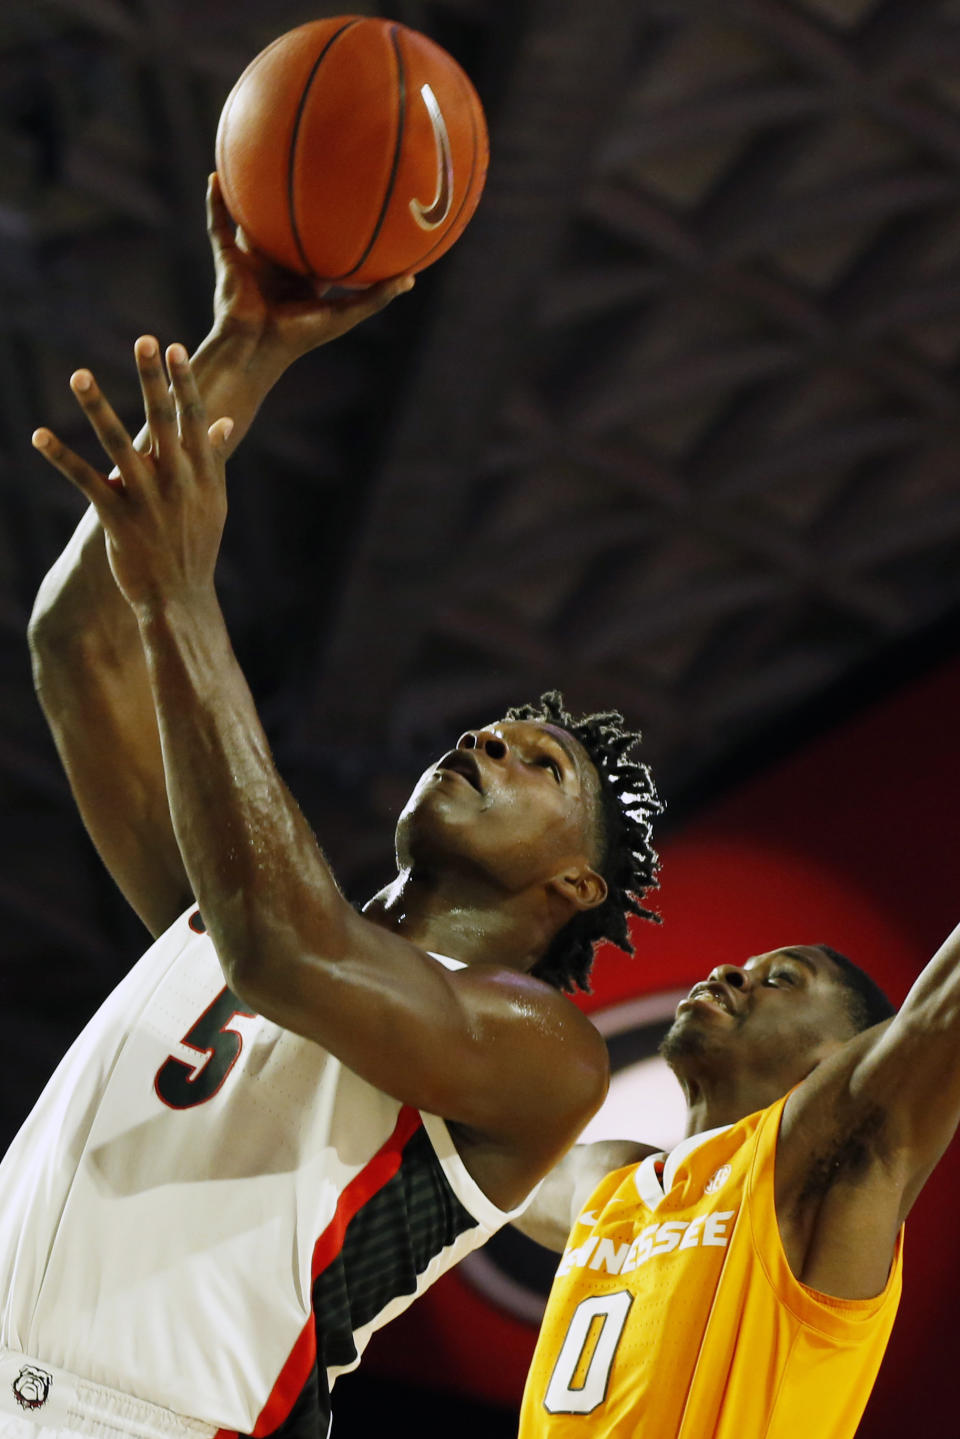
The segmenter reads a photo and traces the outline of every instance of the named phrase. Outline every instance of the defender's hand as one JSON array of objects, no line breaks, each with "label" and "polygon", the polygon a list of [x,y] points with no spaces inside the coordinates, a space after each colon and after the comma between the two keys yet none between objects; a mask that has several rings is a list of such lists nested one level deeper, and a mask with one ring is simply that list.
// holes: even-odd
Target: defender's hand
[{"label": "defender's hand", "polygon": [[279,352],[286,365],[311,350],[339,337],[413,287],[413,277],[396,278],[348,295],[325,299],[329,287],[300,277],[277,266],[248,248],[242,231],[236,231],[223,199],[216,171],[210,177],[207,194],[207,220],[216,273],[214,307],[215,329],[238,331]]},{"label": "defender's hand", "polygon": [[89,370],[80,369],[71,378],[71,387],[119,478],[98,472],[43,427],[34,433],[33,445],[94,504],[106,535],[110,565],[120,590],[135,609],[177,599],[189,605],[213,594],[213,578],[226,512],[223,451],[234,422],[222,417],[209,427],[185,348],[175,343],[165,353],[172,391],[168,387],[156,339],[147,335],[136,342],[135,351],[151,448],[140,454]]}]

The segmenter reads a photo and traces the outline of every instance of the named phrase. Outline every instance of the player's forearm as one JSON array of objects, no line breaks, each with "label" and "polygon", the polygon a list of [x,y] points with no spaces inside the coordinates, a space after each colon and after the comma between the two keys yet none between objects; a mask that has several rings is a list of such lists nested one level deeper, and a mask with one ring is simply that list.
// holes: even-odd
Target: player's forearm
[{"label": "player's forearm", "polygon": [[954,1136],[960,1116],[960,927],[949,936],[918,977],[895,1017],[857,1036],[849,1045],[855,1059],[845,1091],[857,1112],[883,1116],[883,1140],[890,1164],[909,1176],[911,1185],[918,1174],[924,1178]]},{"label": "player's forearm", "polygon": [[224,452],[227,457],[233,453],[248,431],[263,400],[295,358],[291,351],[271,339],[269,333],[256,333],[225,320],[211,330],[192,357],[192,369],[210,421],[226,416],[235,422]]},{"label": "player's forearm", "polygon": [[934,1130],[939,1131],[944,1115],[951,1115],[951,1135],[960,1113],[960,926],[950,934],[919,975],[895,1017],[889,1023],[863,1071],[870,1079],[872,1087],[892,1115],[899,1116],[902,1129],[912,1138],[932,1121]]},{"label": "player's forearm", "polygon": [[960,1028],[960,925],[947,938],[918,976],[900,1009],[900,1015],[909,1018],[922,1015],[931,1025],[937,1015],[937,1025],[954,1024]]},{"label": "player's forearm", "polygon": [[143,663],[136,621],[116,586],[108,564],[104,535],[92,505],[85,513],[63,551],[40,584],[27,631],[38,691],[43,704],[54,703],[58,690],[87,682],[93,677],[93,667],[101,661],[118,667],[127,661]]},{"label": "player's forearm", "polygon": [[159,604],[139,613],[140,628],[159,724],[168,795],[175,834],[187,874],[231,986],[253,997],[249,985],[261,982],[264,965],[283,965],[284,955],[302,954],[304,947],[335,950],[345,917],[352,915],[304,818],[277,771],[248,687],[235,656],[213,591],[195,602]]}]

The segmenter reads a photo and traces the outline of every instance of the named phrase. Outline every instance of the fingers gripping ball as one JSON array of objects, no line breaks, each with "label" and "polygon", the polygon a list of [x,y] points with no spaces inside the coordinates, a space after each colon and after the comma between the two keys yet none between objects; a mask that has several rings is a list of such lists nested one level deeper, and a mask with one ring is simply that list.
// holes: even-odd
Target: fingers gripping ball
[{"label": "fingers gripping ball", "polygon": [[228,96],[220,118],[216,146],[217,167],[227,207],[254,247],[278,264],[297,273],[346,284],[368,284],[426,267],[451,247],[471,218],[483,190],[488,160],[487,130],[481,103],[467,75],[443,49],[418,32],[384,19],[344,16],[310,22],[279,37],[250,63]]}]

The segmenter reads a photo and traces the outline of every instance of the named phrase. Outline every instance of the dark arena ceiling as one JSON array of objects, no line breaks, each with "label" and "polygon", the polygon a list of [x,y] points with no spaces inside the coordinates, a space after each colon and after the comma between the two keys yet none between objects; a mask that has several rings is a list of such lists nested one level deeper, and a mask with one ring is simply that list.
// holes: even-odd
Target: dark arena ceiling
[{"label": "dark arena ceiling", "polygon": [[[465,239],[386,314],[287,373],[231,468],[231,511],[220,580],[225,610],[282,766],[348,886],[363,893],[387,873],[391,825],[412,778],[466,727],[559,683],[577,710],[617,705],[644,728],[662,788],[678,814],[690,811],[718,774],[868,683],[951,646],[960,603],[960,493],[956,456],[960,409],[960,4],[904,0],[399,0],[382,10],[445,43],[470,71],[489,111],[493,160],[486,195]],[[202,207],[219,107],[241,67],[278,32],[340,7],[273,0],[8,0],[0,9],[0,661],[3,699],[0,905],[16,959],[72,952],[77,972],[57,989],[66,1038],[141,937],[82,834],[32,695],[24,633],[33,593],[79,514],[79,498],[35,457],[28,436],[43,421],[94,456],[65,382],[77,364],[89,364],[132,424],[138,414],[130,345],[145,330],[195,346],[209,322],[211,281]],[[37,978],[26,967],[13,984],[29,994]]]}]

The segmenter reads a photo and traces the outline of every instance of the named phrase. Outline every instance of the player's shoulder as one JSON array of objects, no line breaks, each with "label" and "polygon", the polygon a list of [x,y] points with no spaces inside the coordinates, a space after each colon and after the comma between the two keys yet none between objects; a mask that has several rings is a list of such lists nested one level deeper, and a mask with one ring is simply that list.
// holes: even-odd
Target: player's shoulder
[{"label": "player's shoulder", "polygon": [[472,964],[451,977],[468,990],[473,1011],[488,1022],[490,1039],[526,1048],[544,1064],[563,1055],[563,1071],[569,1077],[577,1076],[577,1087],[583,1090],[587,1118],[600,1105],[609,1085],[609,1054],[605,1042],[593,1023],[569,995],[531,974],[510,967],[483,962]]},{"label": "player's shoulder", "polygon": [[593,1024],[569,994],[531,973],[505,965],[484,961],[467,965],[456,973],[458,981],[474,990],[477,994],[486,993],[495,1001],[506,1006],[524,1020],[536,1019],[538,1023],[548,1022],[566,1032],[581,1034],[588,1043],[598,1042],[605,1049],[601,1037]]}]

